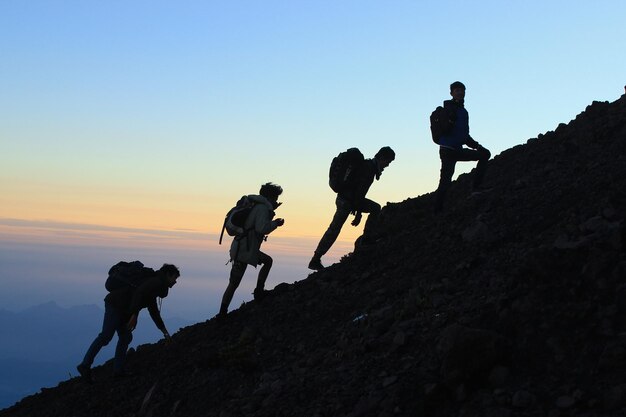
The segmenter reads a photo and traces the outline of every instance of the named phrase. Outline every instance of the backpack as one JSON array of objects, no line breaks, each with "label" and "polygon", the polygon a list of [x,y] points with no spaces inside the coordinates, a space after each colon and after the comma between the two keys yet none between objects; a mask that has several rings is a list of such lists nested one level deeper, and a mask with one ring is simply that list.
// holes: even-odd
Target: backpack
[{"label": "backpack", "polygon": [[337,193],[345,191],[353,184],[354,180],[351,174],[362,165],[365,159],[359,149],[355,148],[350,148],[334,157],[331,163],[329,171],[329,185],[332,190]]},{"label": "backpack", "polygon": [[109,292],[126,287],[138,288],[145,280],[154,275],[155,271],[151,268],[145,267],[142,262],[137,260],[130,262],[121,261],[110,268],[107,279],[105,283],[105,287]]},{"label": "backpack", "polygon": [[454,124],[455,120],[455,114],[449,110],[439,105],[430,115],[430,128],[433,142],[439,145],[440,138],[444,135],[450,132]]},{"label": "backpack", "polygon": [[244,225],[252,209],[256,203],[252,199],[247,196],[242,196],[238,201],[235,206],[228,211],[225,218],[222,230],[220,236],[219,243],[221,245],[225,229],[229,236],[243,236],[246,231]]}]

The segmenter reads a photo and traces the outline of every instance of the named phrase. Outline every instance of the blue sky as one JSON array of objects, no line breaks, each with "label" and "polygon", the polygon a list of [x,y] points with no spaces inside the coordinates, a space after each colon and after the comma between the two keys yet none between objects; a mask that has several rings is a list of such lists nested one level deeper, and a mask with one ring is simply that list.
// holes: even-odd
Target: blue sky
[{"label": "blue sky", "polygon": [[[54,225],[43,234],[52,254],[85,241],[76,232],[77,226],[99,237],[93,248],[115,248],[115,255],[152,259],[152,247],[162,245],[162,257],[176,258],[212,283],[215,259],[226,258],[226,248],[215,243],[224,213],[242,194],[255,193],[262,182],[275,181],[285,188],[280,215],[287,220],[276,236],[300,241],[297,253],[289,252],[294,246],[267,244],[267,252],[304,261],[332,218],[334,195],[327,185],[328,166],[334,154],[356,145],[369,157],[386,144],[396,149],[397,158],[371,190],[370,197],[384,205],[435,190],[440,162],[429,135],[428,117],[433,108],[449,97],[448,85],[458,79],[465,83],[472,136],[495,154],[570,121],[594,100],[616,100],[626,84],[626,56],[620,48],[626,39],[626,2],[620,1],[181,1],[4,1],[0,2],[0,218],[0,238],[8,247],[17,240],[30,257],[41,256],[42,222]],[[194,259],[177,258],[188,247],[147,237],[131,246],[125,245],[138,229],[159,233],[180,231],[198,236]],[[329,259],[337,260],[361,231],[347,226]],[[79,265],[51,263],[59,277],[78,275]],[[14,282],[15,273],[29,274],[26,262],[17,269],[0,271],[0,283]],[[94,249],[92,269],[112,263]],[[116,234],[99,235],[101,228],[118,228]],[[59,246],[49,237],[59,234],[65,238]],[[457,172],[467,172],[473,165],[465,163]],[[222,276],[211,288],[225,284]],[[307,272],[296,268],[298,279]],[[93,274],[99,281],[105,270]]]}]

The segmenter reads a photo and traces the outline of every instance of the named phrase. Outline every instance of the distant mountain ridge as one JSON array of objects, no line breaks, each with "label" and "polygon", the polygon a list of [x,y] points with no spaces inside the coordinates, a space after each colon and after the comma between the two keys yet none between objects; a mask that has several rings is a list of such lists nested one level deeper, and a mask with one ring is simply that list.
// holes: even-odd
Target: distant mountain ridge
[{"label": "distant mountain ridge", "polygon": [[[38,357],[41,361],[45,361],[58,359],[60,355],[64,356],[73,350],[72,347],[85,337],[79,334],[98,328],[98,321],[101,321],[103,310],[95,305],[89,305],[66,308],[62,308],[53,302],[47,302],[19,312],[0,311],[0,328],[6,329],[12,337],[6,338],[0,346],[0,358],[13,357],[17,358]],[[57,343],[49,349],[41,349],[38,342],[51,340],[63,339],[63,343]],[[67,327],[60,325],[71,321],[73,325]]]},{"label": "distant mountain ridge", "polygon": [[612,103],[595,101],[572,121],[504,152],[490,161],[487,182],[494,190],[478,196],[469,195],[471,175],[461,175],[449,191],[447,212],[437,216],[432,213],[433,193],[386,206],[381,213],[380,239],[375,245],[344,257],[341,262],[291,285],[279,284],[262,303],[249,302],[220,321],[215,319],[180,330],[169,347],[162,342],[142,347],[129,356],[129,364],[138,376],[121,381],[110,378],[110,364],[94,369],[97,382],[92,386],[74,378],[1,412],[0,416],[238,416],[483,416],[617,416],[626,414],[626,303],[626,223],[626,96]]},{"label": "distant mountain ridge", "polygon": [[[0,344],[0,407],[8,407],[26,395],[36,392],[41,388],[57,385],[59,381],[76,374],[75,365],[80,362],[88,346],[101,329],[103,313],[103,309],[95,305],[86,305],[64,308],[52,301],[17,312],[0,309],[0,327],[4,335]],[[162,336],[149,319],[142,322],[135,333],[133,345],[155,341]],[[190,323],[180,319],[165,319],[172,331]],[[99,363],[110,358],[115,344],[111,343],[98,358]]]}]

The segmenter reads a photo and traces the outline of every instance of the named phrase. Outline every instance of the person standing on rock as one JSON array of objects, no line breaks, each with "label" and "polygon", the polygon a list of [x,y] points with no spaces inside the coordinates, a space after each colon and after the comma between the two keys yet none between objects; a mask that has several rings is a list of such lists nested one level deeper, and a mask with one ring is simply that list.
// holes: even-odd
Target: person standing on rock
[{"label": "person standing on rock", "polygon": [[280,218],[274,219],[275,211],[281,204],[277,200],[284,190],[277,184],[267,183],[262,186],[258,195],[250,195],[246,197],[254,203],[244,223],[244,234],[233,239],[230,249],[230,258],[232,265],[228,285],[223,295],[218,318],[225,317],[235,292],[241,281],[248,265],[256,266],[261,265],[254,294],[254,300],[261,300],[265,294],[264,286],[274,260],[259,249],[267,234],[284,225],[284,219]]},{"label": "person standing on rock", "polygon": [[[439,152],[441,163],[440,179],[435,200],[435,212],[441,212],[444,207],[444,202],[447,191],[451,183],[457,161],[478,161],[474,175],[473,186],[473,193],[480,193],[489,190],[481,186],[484,179],[488,161],[492,154],[472,138],[469,133],[469,116],[464,104],[466,89],[464,83],[455,80],[450,86],[450,94],[453,99],[444,101],[444,109],[448,111],[452,124],[450,131],[442,135],[439,140],[440,147]],[[470,148],[465,148],[464,145]]]},{"label": "person standing on rock", "polygon": [[83,360],[77,367],[78,372],[88,382],[92,382],[91,366],[98,352],[110,342],[117,331],[118,337],[114,360],[114,377],[118,378],[128,375],[124,367],[127,350],[132,338],[132,332],[136,327],[140,309],[147,308],[154,323],[163,333],[166,340],[170,341],[170,335],[161,317],[156,298],[164,298],[168,295],[169,289],[175,285],[180,274],[179,270],[175,265],[165,264],[157,272],[151,271],[151,276],[145,278],[139,286],[125,285],[108,293],[105,299],[105,310],[102,329],[101,333],[97,336],[88,349]]},{"label": "person standing on rock", "polygon": [[339,191],[336,198],[336,211],[330,224],[320,241],[307,267],[312,270],[320,270],[324,269],[321,259],[328,251],[334,243],[339,235],[342,228],[350,213],[355,213],[355,218],[351,224],[358,227],[362,217],[362,213],[369,213],[364,229],[364,233],[358,240],[360,245],[372,244],[375,239],[372,234],[382,207],[377,203],[365,197],[374,180],[379,180],[383,171],[395,158],[395,153],[390,147],[386,146],[380,149],[373,159],[367,159],[361,162],[350,175],[350,184],[344,189]]}]

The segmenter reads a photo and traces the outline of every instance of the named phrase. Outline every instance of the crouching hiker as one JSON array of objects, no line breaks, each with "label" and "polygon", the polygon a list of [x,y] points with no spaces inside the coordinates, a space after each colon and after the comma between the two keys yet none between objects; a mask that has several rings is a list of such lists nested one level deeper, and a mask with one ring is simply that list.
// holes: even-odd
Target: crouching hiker
[{"label": "crouching hiker", "polygon": [[256,266],[261,265],[254,294],[255,300],[260,300],[265,294],[264,286],[272,266],[273,261],[271,257],[260,250],[261,245],[267,235],[285,223],[282,218],[273,219],[276,209],[282,204],[277,201],[283,190],[279,185],[267,183],[262,186],[258,195],[250,195],[242,197],[235,207],[227,214],[224,227],[234,238],[230,248],[230,260],[232,264],[228,285],[223,295],[220,310],[217,317],[222,318],[226,316],[231,301],[243,277],[248,265]]},{"label": "crouching hiker", "polygon": [[157,271],[145,267],[138,261],[129,263],[121,262],[110,269],[106,285],[110,292],[105,298],[105,309],[102,330],[89,347],[82,362],[77,366],[77,370],[86,381],[92,382],[91,366],[98,352],[111,341],[115,332],[119,335],[115,352],[114,363],[114,377],[123,377],[128,375],[124,367],[127,350],[132,338],[132,332],[136,326],[140,309],[147,308],[154,323],[163,333],[165,339],[169,341],[170,336],[161,317],[156,298],[165,298],[168,294],[170,288],[174,286],[181,273],[175,265],[165,264]]}]

